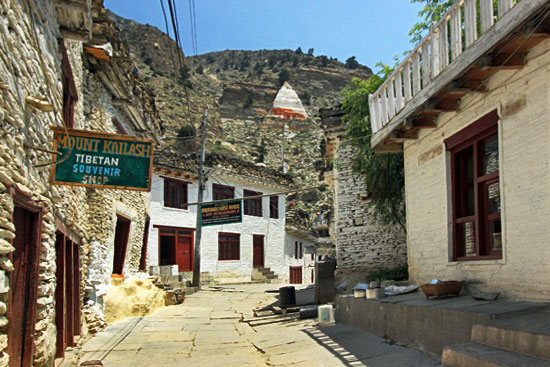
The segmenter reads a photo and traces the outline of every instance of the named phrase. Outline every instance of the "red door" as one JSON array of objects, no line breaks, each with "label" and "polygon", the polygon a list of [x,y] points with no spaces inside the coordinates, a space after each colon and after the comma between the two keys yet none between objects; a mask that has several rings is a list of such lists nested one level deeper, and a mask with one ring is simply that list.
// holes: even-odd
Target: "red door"
[{"label": "red door", "polygon": [[253,267],[257,268],[258,267],[264,267],[264,235],[253,235]]},{"label": "red door", "polygon": [[302,266],[290,266],[290,284],[302,284]]},{"label": "red door", "polygon": [[192,236],[184,236],[180,235],[177,237],[176,252],[176,262],[179,268],[179,272],[188,272],[193,270],[193,251]]},{"label": "red door", "polygon": [[34,343],[33,339],[35,329],[38,274],[38,265],[40,237],[40,225],[41,217],[39,213],[34,213],[20,207],[16,206],[14,211],[13,218],[16,229],[16,235],[12,243],[16,251],[11,255],[14,267],[14,271],[10,274],[9,305],[8,317],[10,321],[8,325],[8,349],[10,357],[9,362],[9,367],[29,366],[33,365]]}]

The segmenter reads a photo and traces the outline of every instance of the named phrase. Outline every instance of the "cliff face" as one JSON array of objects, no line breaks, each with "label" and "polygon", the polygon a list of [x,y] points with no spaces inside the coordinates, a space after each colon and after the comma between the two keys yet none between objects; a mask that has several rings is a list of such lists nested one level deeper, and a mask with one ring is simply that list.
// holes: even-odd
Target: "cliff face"
[{"label": "cliff face", "polygon": [[[149,25],[144,25],[112,15],[115,20],[143,78],[151,91],[156,95],[157,106],[164,120],[165,127],[164,144],[172,150],[184,153],[198,149],[198,133],[203,109],[207,109],[209,123],[207,149],[226,156],[233,156],[278,170],[283,170],[283,161],[297,186],[316,186],[320,183],[318,167],[322,166],[321,144],[323,135],[318,116],[318,108],[331,106],[341,101],[340,90],[354,77],[365,79],[372,74],[370,69],[360,65],[352,69],[335,59],[305,54],[300,50],[267,50],[251,51],[229,50],[187,57],[181,65],[175,44],[165,33]],[[289,83],[300,99],[307,114],[306,120],[287,120],[270,113],[276,96],[285,81]],[[297,202],[297,208],[312,214],[329,209],[331,200],[330,192],[312,192],[290,200]]]}]

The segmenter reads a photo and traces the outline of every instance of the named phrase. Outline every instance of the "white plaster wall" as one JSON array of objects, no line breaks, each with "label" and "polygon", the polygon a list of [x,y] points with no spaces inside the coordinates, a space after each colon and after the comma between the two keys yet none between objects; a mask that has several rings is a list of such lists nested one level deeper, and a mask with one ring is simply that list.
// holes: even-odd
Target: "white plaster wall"
[{"label": "white plaster wall", "polygon": [[[311,260],[311,254],[305,252],[306,247],[313,247],[313,242],[301,236],[287,232],[285,236],[285,243],[284,256],[286,265],[284,270],[281,274],[283,279],[288,282],[290,279],[290,266],[302,266],[302,284],[311,284],[311,266],[314,266],[314,261]],[[295,259],[295,242],[301,242],[304,250],[302,259]]]},{"label": "white plaster wall", "polygon": [[[438,120],[438,129],[423,131],[418,139],[405,144],[405,158],[409,271],[412,280],[418,284],[434,278],[467,280],[473,288],[505,292],[508,296],[527,299],[550,300],[550,247],[547,242],[550,237],[550,112],[550,41],[545,41],[530,52],[527,65],[519,71],[500,71],[488,83],[488,93],[467,95],[461,103],[459,112],[442,115]],[[464,128],[485,114],[495,109],[499,110],[499,148],[500,154],[501,218],[503,225],[503,256],[501,260],[464,261],[452,262],[450,254],[452,248],[451,233],[450,161],[442,140]]]},{"label": "white plaster wall", "polygon": [[[271,268],[277,275],[284,271],[286,264],[283,254],[285,230],[285,201],[284,196],[279,196],[279,219],[269,219],[269,197],[262,198],[263,217],[259,217],[244,215],[242,223],[238,223],[203,227],[201,245],[201,272],[208,272],[218,278],[226,278],[249,280],[252,272],[252,239],[254,234],[264,235],[264,260],[265,266]],[[196,229],[196,214],[197,206],[191,206],[187,209],[165,208],[163,204],[164,180],[155,172],[152,182],[152,200],[150,209],[151,221],[148,244],[148,255],[149,265],[159,265],[159,257],[158,229],[154,228],[155,225],[191,228]],[[206,185],[203,201],[212,201],[212,183],[235,186],[235,197],[243,197],[243,189],[257,191],[267,194],[283,191],[279,188],[266,186],[233,176],[220,174],[212,175]],[[240,260],[230,260],[218,261],[218,232],[240,233]],[[198,182],[191,182],[188,187],[188,202],[196,202],[198,191]]]}]

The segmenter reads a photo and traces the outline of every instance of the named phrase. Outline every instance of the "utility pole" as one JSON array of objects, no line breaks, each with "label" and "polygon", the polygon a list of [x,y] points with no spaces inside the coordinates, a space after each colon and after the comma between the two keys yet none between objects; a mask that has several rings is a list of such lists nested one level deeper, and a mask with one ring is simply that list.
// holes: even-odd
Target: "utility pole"
[{"label": "utility pole", "polygon": [[[200,291],[200,274],[201,252],[201,237],[202,233],[201,222],[201,206],[197,204],[196,228],[194,253],[193,276],[193,286],[198,288]],[[201,127],[201,146],[199,168],[199,177],[198,198],[197,202],[203,202],[204,184],[204,172],[205,150],[205,145],[207,126],[207,111],[203,109],[203,121]]]}]

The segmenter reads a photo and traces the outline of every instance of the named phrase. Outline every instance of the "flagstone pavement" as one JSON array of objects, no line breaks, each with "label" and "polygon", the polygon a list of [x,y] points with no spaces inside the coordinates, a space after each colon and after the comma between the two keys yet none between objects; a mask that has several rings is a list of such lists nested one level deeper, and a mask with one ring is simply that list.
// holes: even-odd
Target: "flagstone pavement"
[{"label": "flagstone pavement", "polygon": [[339,325],[321,326],[314,320],[288,320],[252,327],[245,320],[253,318],[253,309],[271,304],[276,301],[276,293],[266,293],[265,289],[277,289],[273,284],[248,284],[206,289],[187,297],[182,305],[165,307],[150,316],[126,319],[116,323],[85,342],[80,352],[80,362],[100,359],[105,367],[145,366],[149,367],[194,366],[364,366],[372,367],[393,366],[414,366],[425,367],[440,366],[440,362],[418,351],[389,343],[384,339],[357,329]]}]

